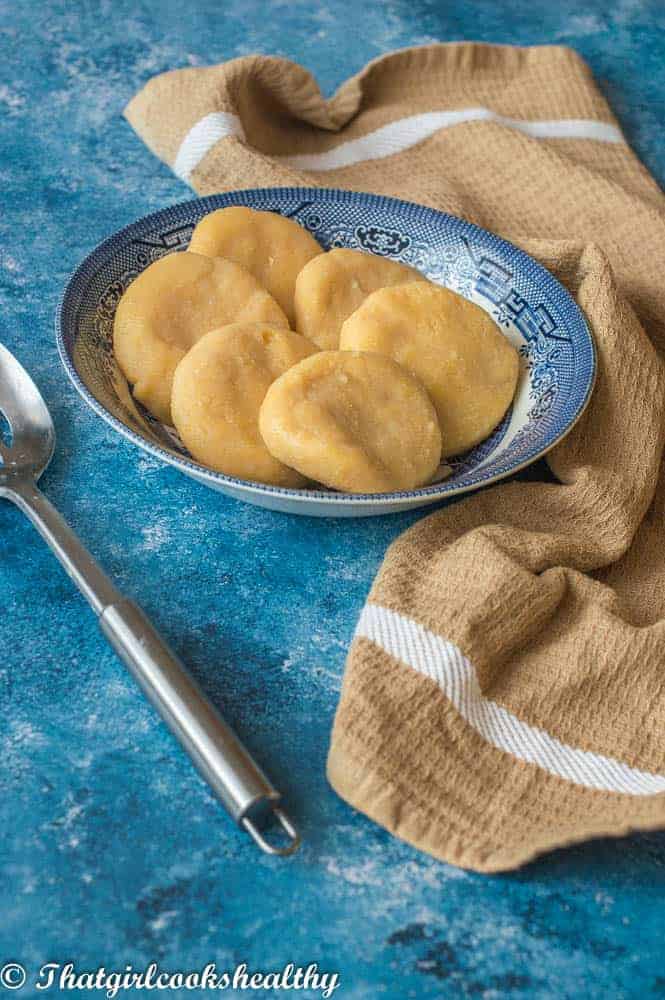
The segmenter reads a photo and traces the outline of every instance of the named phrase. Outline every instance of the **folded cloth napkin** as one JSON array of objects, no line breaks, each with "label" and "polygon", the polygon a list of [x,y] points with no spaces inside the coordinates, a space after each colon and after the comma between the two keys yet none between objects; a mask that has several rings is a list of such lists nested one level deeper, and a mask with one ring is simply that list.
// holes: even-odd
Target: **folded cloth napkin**
[{"label": "folded cloth napkin", "polygon": [[130,103],[125,114],[143,140],[201,194],[251,186],[326,185],[398,195],[456,214],[508,237],[539,259],[566,285],[585,313],[595,336],[600,371],[591,403],[572,433],[547,456],[557,484],[515,482],[476,494],[422,519],[391,546],[369,596],[350,651],[329,754],[328,779],[343,798],[404,840],[448,862],[480,871],[508,870],[551,848],[592,837],[665,826],[665,487],[660,469],[664,440],[665,368],[665,198],[627,144],[582,59],[562,47],[520,48],[461,43],[404,50],[376,59],[326,101],[308,72],[284,59],[252,56],[210,68],[176,70],[153,79]]}]

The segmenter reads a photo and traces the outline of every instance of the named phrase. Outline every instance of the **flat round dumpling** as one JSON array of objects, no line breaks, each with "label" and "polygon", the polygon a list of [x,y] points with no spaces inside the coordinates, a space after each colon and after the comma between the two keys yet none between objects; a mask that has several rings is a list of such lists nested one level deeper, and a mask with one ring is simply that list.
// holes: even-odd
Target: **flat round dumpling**
[{"label": "flat round dumpling", "polygon": [[248,270],[233,262],[185,252],[163,256],[140,273],[125,292],[117,307],[114,323],[114,351],[119,367],[133,388],[134,395],[160,422],[171,423],[170,408],[171,384],[175,367],[192,345],[211,329],[237,321],[261,321],[288,328],[288,320],[277,303]]},{"label": "flat round dumpling", "polygon": [[295,324],[297,330],[324,350],[337,350],[340,345],[339,338],[343,323],[371,293],[381,288],[426,279],[416,270],[400,263],[354,249],[338,248],[318,256],[305,265],[295,281]]},{"label": "flat round dumpling", "polygon": [[424,388],[418,380],[390,359],[377,354],[332,351],[315,353],[280,376],[269,388],[260,410],[259,430],[271,454],[308,478],[344,492],[377,493],[412,489],[430,481],[439,466],[441,439],[435,410]]},{"label": "flat round dumpling", "polygon": [[343,325],[340,341],[341,349],[378,352],[393,359],[417,376],[425,386],[437,411],[441,430],[444,457],[462,453],[487,437],[504,416],[514,396],[519,372],[519,354],[484,310],[452,291],[430,283],[413,283],[380,290],[372,294]]},{"label": "flat round dumpling", "polygon": [[244,266],[255,276],[277,301],[293,326],[295,318],[294,307],[294,293],[296,278],[300,270],[314,257],[322,253],[322,249],[313,236],[296,222],[273,212],[259,211],[243,206],[234,206],[214,211],[203,218],[194,229],[189,246],[190,250],[207,256],[226,258]]},{"label": "flat round dumpling", "polygon": [[287,329],[260,323],[236,323],[209,332],[196,343],[178,364],[174,373],[171,406],[174,423],[184,444],[195,459],[208,467],[238,478],[289,487],[303,486],[305,481],[297,472],[283,464],[269,453],[258,431],[258,417],[261,404],[269,387],[276,378],[317,349],[304,338]]}]

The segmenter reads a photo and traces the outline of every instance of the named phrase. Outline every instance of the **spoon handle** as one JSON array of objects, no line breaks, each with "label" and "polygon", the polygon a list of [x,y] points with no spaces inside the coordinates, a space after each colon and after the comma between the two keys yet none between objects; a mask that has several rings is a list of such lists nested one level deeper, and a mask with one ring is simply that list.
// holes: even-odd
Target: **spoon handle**
[{"label": "spoon handle", "polygon": [[[102,631],[233,819],[247,831],[266,853],[283,855],[292,853],[299,846],[299,836],[288,817],[279,806],[280,795],[140,608],[120,593],[55,508],[33,483],[22,482],[8,495],[27,515],[86,598],[97,615]],[[258,826],[271,812],[288,839],[277,846],[267,840]]]}]

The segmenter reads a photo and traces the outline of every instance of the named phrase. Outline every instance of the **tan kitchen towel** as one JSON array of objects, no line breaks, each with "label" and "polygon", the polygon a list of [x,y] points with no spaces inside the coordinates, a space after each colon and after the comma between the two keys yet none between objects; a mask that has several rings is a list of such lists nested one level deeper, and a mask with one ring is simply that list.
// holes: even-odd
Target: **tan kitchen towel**
[{"label": "tan kitchen towel", "polygon": [[156,77],[129,103],[127,118],[149,146],[202,194],[242,187],[301,184],[345,187],[396,195],[444,209],[509,237],[543,261],[568,287],[588,317],[598,348],[599,376],[589,409],[570,435],[547,457],[558,484],[513,483],[484,491],[422,519],[391,546],[369,596],[349,656],[327,767],[332,785],[350,803],[400,837],[448,862],[486,872],[514,868],[545,850],[591,837],[665,826],[665,487],[661,470],[665,423],[665,199],[632,153],[582,59],[564,47],[517,48],[461,43],[404,50],[373,61],[326,102],[308,72],[285,60],[254,55],[211,68],[179,70]]}]

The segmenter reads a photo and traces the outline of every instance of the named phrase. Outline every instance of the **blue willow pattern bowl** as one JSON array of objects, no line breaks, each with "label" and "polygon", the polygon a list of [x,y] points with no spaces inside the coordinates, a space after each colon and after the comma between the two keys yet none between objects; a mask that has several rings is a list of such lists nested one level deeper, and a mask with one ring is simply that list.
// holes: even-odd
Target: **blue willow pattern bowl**
[{"label": "blue willow pattern bowl", "polygon": [[[243,500],[280,511],[321,516],[361,516],[386,513],[424,505],[498,481],[542,456],[570,430],[588,402],[595,376],[594,344],[581,311],[559,282],[528,255],[494,235],[467,222],[422,206],[386,197],[331,189],[286,188],[246,190],[182,203],[143,218],[105,240],[82,262],[67,284],[56,318],[56,336],[61,359],[77,390],[98,415],[135,444],[206,485]],[[521,353],[521,374],[512,408],[490,437],[469,452],[452,460],[440,481],[412,491],[373,495],[343,494],[321,489],[293,490],[241,480],[209,470],[191,459],[173,430],[158,423],[133,398],[112,354],[113,313],[122,294],[139,272],[163,254],[186,249],[194,226],[207,212],[231,205],[242,205],[280,213],[298,222],[314,235],[323,248],[344,247],[357,248],[413,266],[431,280],[454,290],[486,310]]]}]

